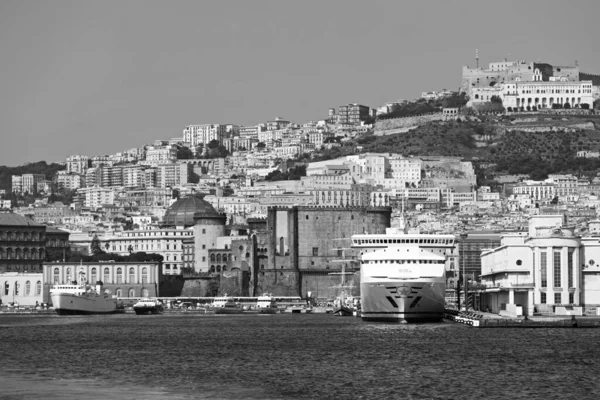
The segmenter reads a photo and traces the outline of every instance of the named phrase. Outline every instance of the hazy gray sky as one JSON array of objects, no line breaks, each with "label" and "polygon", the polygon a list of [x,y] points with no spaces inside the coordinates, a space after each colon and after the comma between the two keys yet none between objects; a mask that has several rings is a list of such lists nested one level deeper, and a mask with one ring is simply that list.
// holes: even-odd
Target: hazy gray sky
[{"label": "hazy gray sky", "polygon": [[427,1],[273,1],[251,0],[229,1],[61,1],[0,0],[0,130],[1,134],[0,165],[17,165],[37,160],[56,161],[73,154],[99,155],[109,154],[161,139],[180,137],[185,125],[207,123],[255,124],[279,116],[298,123],[325,118],[328,108],[354,102],[376,107],[394,99],[414,99],[423,91],[459,88],[462,65],[474,65],[475,48],[479,49],[481,64],[506,58],[570,65],[577,59],[582,71],[600,74],[600,55],[597,44],[600,1],[451,1],[447,0]]}]

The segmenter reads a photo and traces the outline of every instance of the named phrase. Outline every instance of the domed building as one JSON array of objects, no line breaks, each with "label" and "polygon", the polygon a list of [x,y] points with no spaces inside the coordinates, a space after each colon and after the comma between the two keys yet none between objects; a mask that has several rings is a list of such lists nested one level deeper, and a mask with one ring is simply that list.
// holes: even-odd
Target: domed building
[{"label": "domed building", "polygon": [[163,218],[163,227],[181,227],[188,228],[195,225],[194,216],[197,212],[202,215],[219,215],[215,210],[212,205],[199,196],[191,195],[179,199],[168,208]]}]

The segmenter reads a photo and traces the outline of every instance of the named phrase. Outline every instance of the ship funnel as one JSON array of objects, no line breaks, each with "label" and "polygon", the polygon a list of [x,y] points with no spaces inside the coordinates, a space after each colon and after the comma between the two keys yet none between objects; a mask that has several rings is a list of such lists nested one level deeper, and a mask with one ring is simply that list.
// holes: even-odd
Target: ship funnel
[{"label": "ship funnel", "polygon": [[102,293],[103,286],[103,282],[101,281],[97,281],[96,284],[96,292],[98,293]]}]

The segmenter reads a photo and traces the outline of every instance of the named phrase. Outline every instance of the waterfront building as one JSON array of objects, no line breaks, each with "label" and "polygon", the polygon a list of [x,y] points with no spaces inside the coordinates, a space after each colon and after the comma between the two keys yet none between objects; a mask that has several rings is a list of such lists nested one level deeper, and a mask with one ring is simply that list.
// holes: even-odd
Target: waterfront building
[{"label": "waterfront building", "polygon": [[48,263],[43,265],[43,301],[50,304],[49,292],[53,285],[60,284],[70,284],[74,281],[80,281],[82,277],[88,284],[95,285],[97,281],[102,281],[104,289],[120,298],[155,297],[159,296],[159,286],[162,280],[162,271],[158,262],[111,262],[99,261],[100,262],[70,263]]},{"label": "waterfront building", "polygon": [[35,273],[15,272],[0,272],[0,303],[3,305],[11,304],[13,303],[19,306],[32,306],[39,305],[44,302],[44,299],[49,297],[48,290],[43,284],[43,276],[42,272]]},{"label": "waterfront building", "polygon": [[600,268],[596,260],[600,259],[600,244],[597,236],[581,237],[574,235],[574,226],[568,226],[565,215],[536,215],[529,219],[529,231],[525,234],[510,234],[502,237],[501,246],[485,251],[481,255],[482,271],[481,282],[485,287],[481,295],[481,307],[488,307],[494,312],[505,313],[512,316],[519,315],[532,315],[536,312],[544,314],[564,314],[582,315],[584,311],[600,307],[600,282],[597,278],[600,273]]}]

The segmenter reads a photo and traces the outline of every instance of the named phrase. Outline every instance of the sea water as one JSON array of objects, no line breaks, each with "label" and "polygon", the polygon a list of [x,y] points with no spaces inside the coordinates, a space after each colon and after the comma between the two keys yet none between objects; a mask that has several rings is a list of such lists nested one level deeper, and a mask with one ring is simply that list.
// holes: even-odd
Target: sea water
[{"label": "sea water", "polygon": [[320,314],[246,315],[159,315],[139,316],[126,314],[107,316],[0,316],[0,398],[17,399],[311,399],[565,399],[593,399],[600,391],[600,329],[480,329],[449,323],[402,325],[363,322],[358,318]]}]

